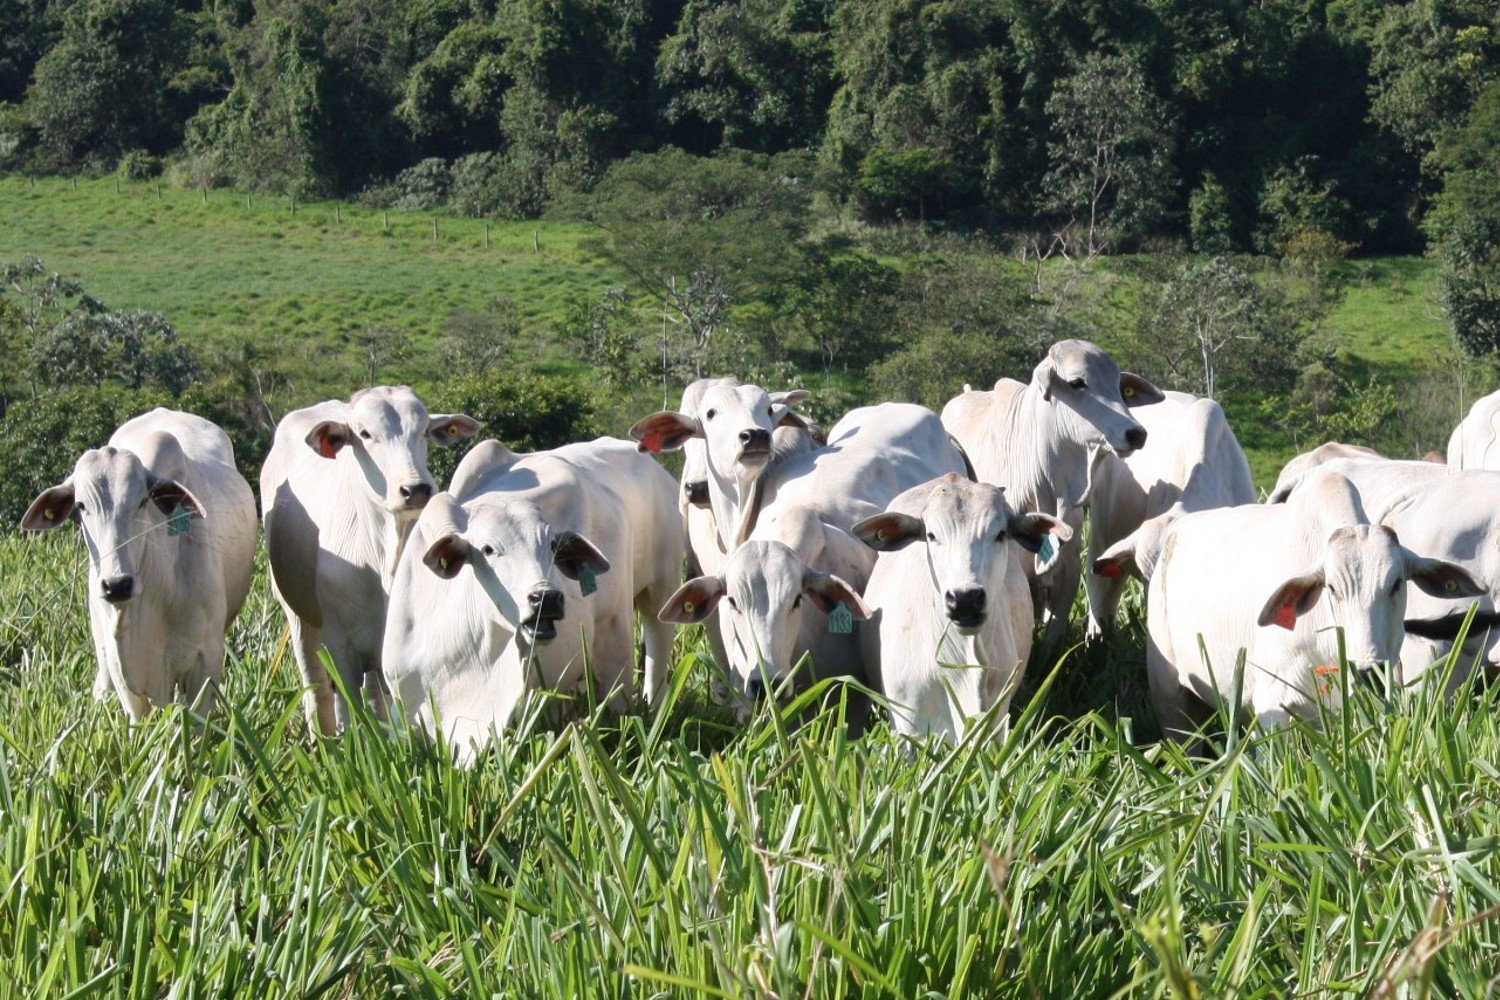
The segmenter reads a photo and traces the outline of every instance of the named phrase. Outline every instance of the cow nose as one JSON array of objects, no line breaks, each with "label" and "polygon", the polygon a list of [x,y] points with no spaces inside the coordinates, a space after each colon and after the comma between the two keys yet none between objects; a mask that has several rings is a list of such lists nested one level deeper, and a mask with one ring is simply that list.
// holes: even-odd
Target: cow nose
[{"label": "cow nose", "polygon": [[985,616],[986,593],[983,588],[949,589],[945,594],[945,604],[949,618],[962,625],[978,624]]},{"label": "cow nose", "polygon": [[757,428],[742,430],[739,434],[739,440],[746,449],[769,449],[771,441],[771,434],[768,430]]},{"label": "cow nose", "polygon": [[412,484],[400,486],[399,493],[403,500],[410,504],[420,506],[425,505],[431,498],[434,489],[430,483],[418,482]]},{"label": "cow nose", "polygon": [[107,602],[114,603],[120,603],[128,600],[134,595],[134,577],[129,575],[122,575],[101,580],[100,584],[102,595]]},{"label": "cow nose", "polygon": [[765,693],[764,681],[758,674],[746,680],[745,685],[745,692],[747,697],[754,701],[758,701],[762,699]]},{"label": "cow nose", "polygon": [[533,590],[528,595],[527,600],[533,616],[536,620],[553,620],[562,618],[564,613],[564,596],[562,592],[554,588],[544,586]]},{"label": "cow nose", "polygon": [[1137,427],[1127,431],[1125,436],[1126,442],[1130,449],[1134,450],[1138,450],[1144,447],[1148,436],[1147,431],[1143,428]]}]

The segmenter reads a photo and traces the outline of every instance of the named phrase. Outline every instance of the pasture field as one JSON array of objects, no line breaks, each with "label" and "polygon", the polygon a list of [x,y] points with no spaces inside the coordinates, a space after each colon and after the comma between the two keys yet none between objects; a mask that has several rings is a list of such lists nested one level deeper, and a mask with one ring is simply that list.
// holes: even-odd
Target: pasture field
[{"label": "pasture field", "polygon": [[365,716],[340,740],[310,744],[279,614],[261,578],[231,638],[224,699],[203,724],[176,708],[132,727],[115,705],[88,699],[94,664],[82,594],[87,558],[69,530],[56,537],[0,540],[0,980],[13,996],[996,997],[1488,996],[1500,988],[1500,718],[1493,689],[1447,705],[1424,688],[1387,701],[1365,689],[1322,731],[1232,735],[1205,760],[1152,741],[1155,725],[1140,711],[1139,606],[1126,606],[1126,630],[1109,648],[1071,655],[1051,681],[1032,685],[1003,740],[906,747],[882,723],[862,741],[846,740],[834,707],[797,722],[764,709],[743,726],[709,703],[701,647],[684,640],[666,705],[616,720],[587,712],[566,727],[525,726],[464,771],[425,738],[388,734]]}]

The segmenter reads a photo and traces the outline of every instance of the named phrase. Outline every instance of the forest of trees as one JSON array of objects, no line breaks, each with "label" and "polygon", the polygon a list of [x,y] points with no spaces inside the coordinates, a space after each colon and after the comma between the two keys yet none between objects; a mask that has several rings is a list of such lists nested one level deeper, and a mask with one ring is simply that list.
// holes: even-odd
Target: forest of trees
[{"label": "forest of trees", "polygon": [[636,152],[675,147],[690,153],[811,151],[819,190],[871,222],[918,219],[999,234],[1041,234],[1087,252],[1149,248],[1162,241],[1199,252],[1275,250],[1299,239],[1369,252],[1409,251],[1447,239],[1471,259],[1491,253],[1500,119],[1500,6],[1488,0],[633,0],[15,0],[0,7],[0,167],[36,171],[171,169],[189,184],[346,196],[499,217],[531,217],[599,181],[611,165]]}]

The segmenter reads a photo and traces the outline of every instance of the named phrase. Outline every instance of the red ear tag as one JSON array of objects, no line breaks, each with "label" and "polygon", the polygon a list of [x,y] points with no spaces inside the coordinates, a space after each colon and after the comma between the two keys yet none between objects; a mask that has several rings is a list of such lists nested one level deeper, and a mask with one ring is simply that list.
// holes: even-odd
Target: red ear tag
[{"label": "red ear tag", "polygon": [[1102,563],[1102,566],[1096,570],[1096,575],[1107,578],[1111,578],[1118,577],[1121,572],[1121,567],[1120,563],[1113,561]]},{"label": "red ear tag", "polygon": [[328,434],[320,435],[319,446],[319,451],[322,456],[327,459],[332,459],[336,457],[337,450]]},{"label": "red ear tag", "polygon": [[1289,602],[1281,607],[1277,612],[1275,618],[1275,623],[1281,627],[1288,630],[1294,630],[1296,623],[1297,616],[1293,604]]}]

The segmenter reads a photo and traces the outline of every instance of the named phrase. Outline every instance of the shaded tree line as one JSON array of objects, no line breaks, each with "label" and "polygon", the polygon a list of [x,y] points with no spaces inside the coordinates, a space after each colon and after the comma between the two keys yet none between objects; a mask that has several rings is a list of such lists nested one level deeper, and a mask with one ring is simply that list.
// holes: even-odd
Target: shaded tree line
[{"label": "shaded tree line", "polygon": [[1090,254],[1185,240],[1195,251],[1272,250],[1308,237],[1372,251],[1412,248],[1437,235],[1420,228],[1467,160],[1461,149],[1476,131],[1500,61],[1500,8],[1483,0],[1213,0],[440,0],[419,4],[380,0],[16,0],[0,9],[0,158],[13,169],[110,169],[130,154],[160,158],[186,182],[438,204],[481,215],[533,216],[595,183],[631,153],[675,147],[692,154],[809,152],[818,162],[818,182],[832,202],[877,223],[910,218],[996,233],[1038,233],[1040,251]]}]

